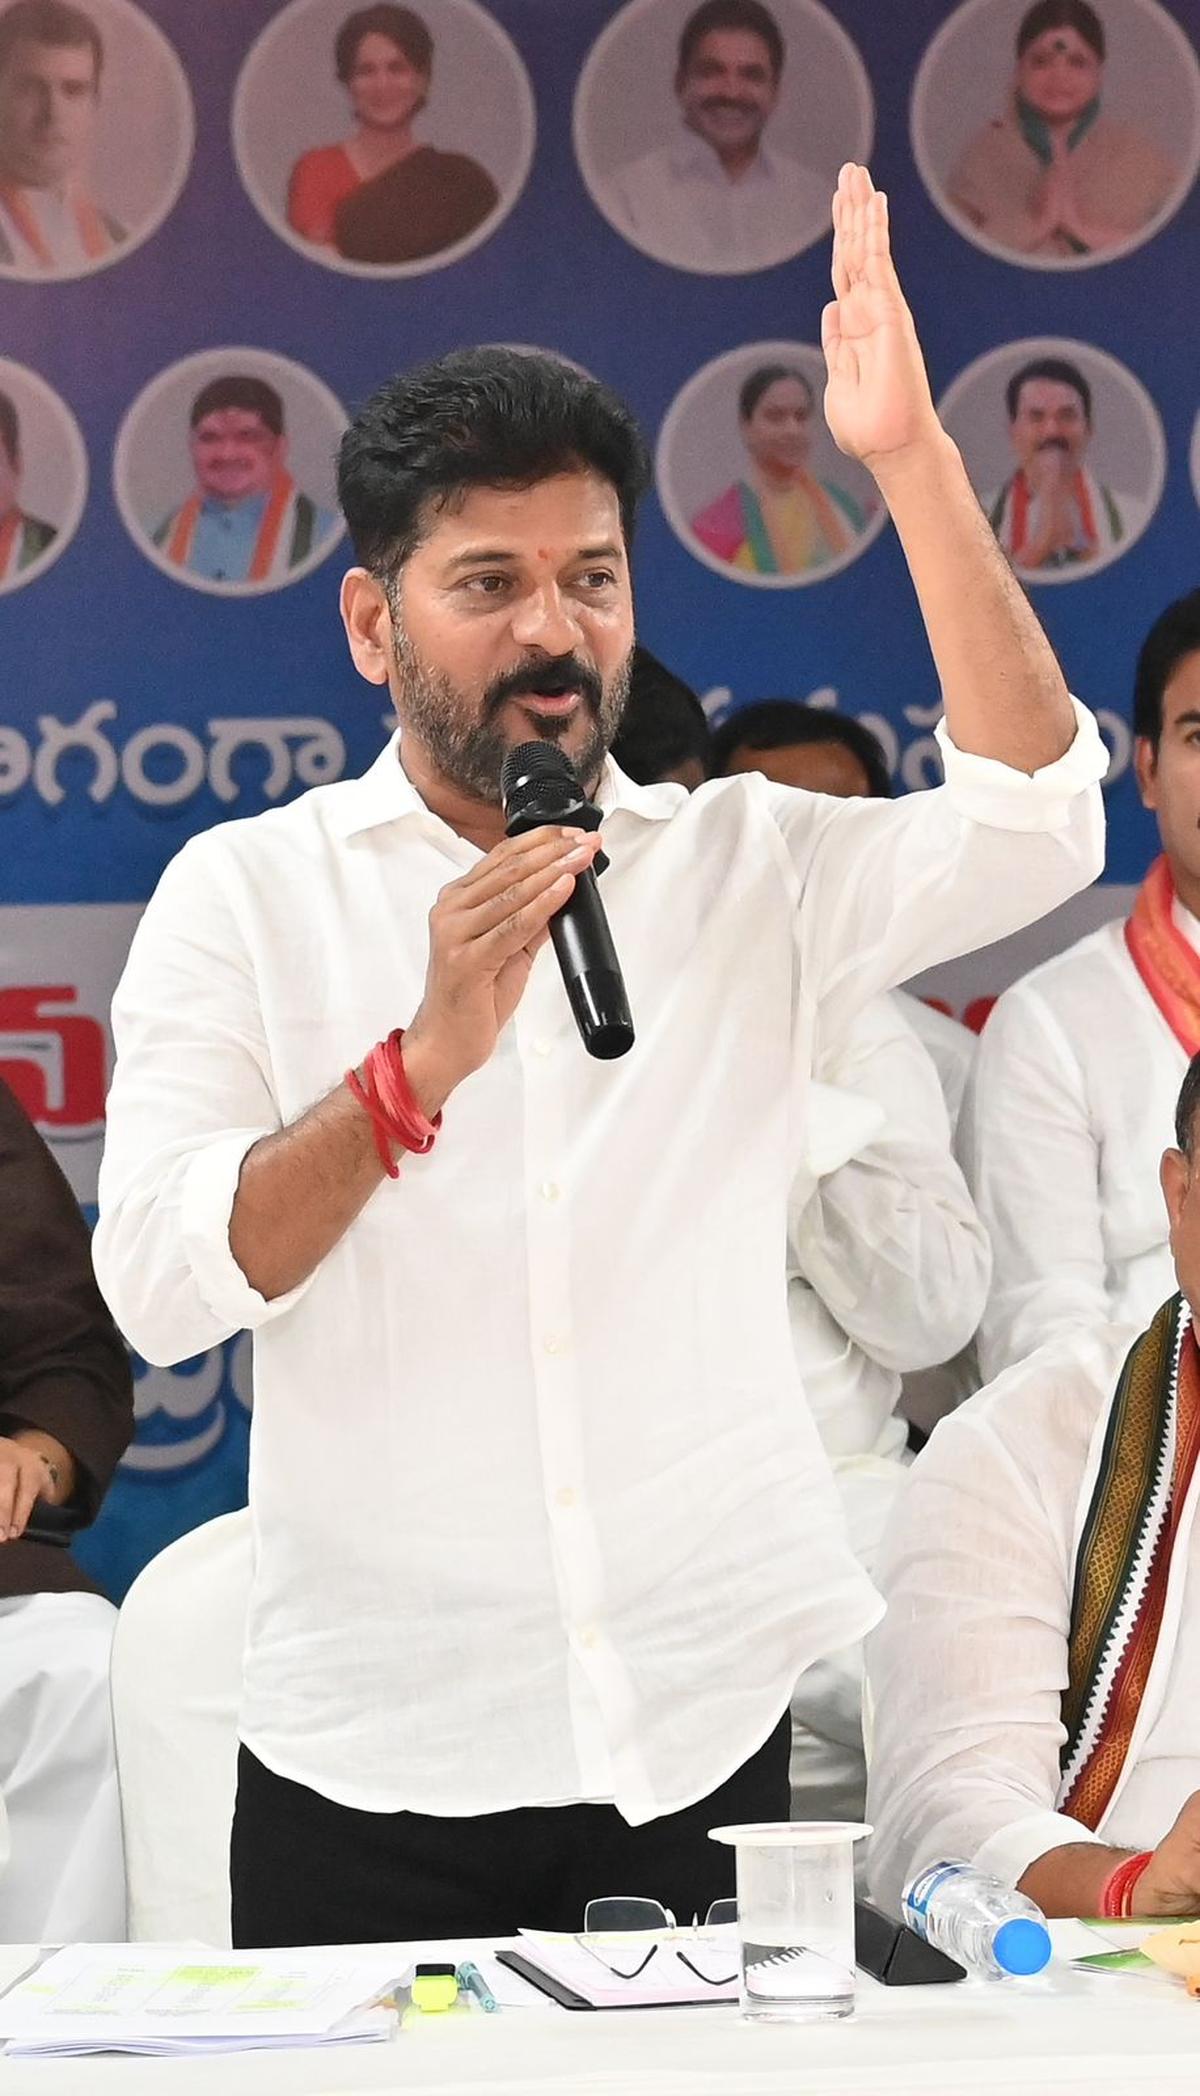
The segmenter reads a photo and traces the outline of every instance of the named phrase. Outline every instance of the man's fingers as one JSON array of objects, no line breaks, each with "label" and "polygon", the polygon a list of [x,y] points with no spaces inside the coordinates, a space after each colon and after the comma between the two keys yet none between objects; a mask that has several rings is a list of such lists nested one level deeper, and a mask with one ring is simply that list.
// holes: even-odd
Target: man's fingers
[{"label": "man's fingers", "polygon": [[545,827],[520,839],[508,840],[468,875],[449,885],[438,900],[449,912],[472,911],[520,880],[584,845],[589,845],[593,853],[599,846],[599,833],[556,827]]},{"label": "man's fingers", "polygon": [[573,877],[592,863],[599,848],[599,837],[583,836],[575,846],[562,841],[550,855],[538,853],[532,866],[509,867],[507,879],[459,915],[455,929],[457,945],[473,942],[518,913],[564,873]]},{"label": "man's fingers", "polygon": [[6,1461],[0,1463],[0,1541],[8,1540],[10,1530],[14,1521],[14,1510],[20,1474],[18,1462]]},{"label": "man's fingers", "polygon": [[10,1524],[10,1532],[14,1540],[24,1532],[42,1483],[40,1462],[32,1461],[20,1468]]},{"label": "man's fingers", "polygon": [[472,948],[491,974],[497,973],[504,963],[540,936],[553,916],[568,900],[575,883],[575,873],[567,872],[558,876],[544,890],[527,901],[472,943]]}]

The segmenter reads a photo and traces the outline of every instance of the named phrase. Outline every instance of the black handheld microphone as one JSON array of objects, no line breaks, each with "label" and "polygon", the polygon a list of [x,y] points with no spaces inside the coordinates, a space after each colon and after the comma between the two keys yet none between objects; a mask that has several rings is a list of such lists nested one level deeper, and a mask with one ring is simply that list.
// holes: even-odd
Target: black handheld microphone
[{"label": "black handheld microphone", "polygon": [[[610,1060],[625,1054],[634,1042],[634,1030],[620,969],[595,875],[608,863],[601,852],[592,867],[577,876],[571,896],[550,921],[549,931],[584,1047],[594,1057]],[[501,790],[508,836],[518,836],[546,824],[563,824],[595,832],[601,824],[600,810],[586,798],[572,763],[556,745],[542,740],[521,744],[505,755],[501,775]]]}]

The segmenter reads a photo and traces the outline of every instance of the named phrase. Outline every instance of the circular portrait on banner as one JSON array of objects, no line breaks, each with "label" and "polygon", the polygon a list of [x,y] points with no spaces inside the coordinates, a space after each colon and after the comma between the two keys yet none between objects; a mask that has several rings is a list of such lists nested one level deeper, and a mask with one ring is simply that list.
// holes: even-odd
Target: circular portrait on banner
[{"label": "circular portrait on banner", "polygon": [[855,561],[881,529],[887,517],[868,470],[836,449],[821,408],[826,368],[821,350],[814,345],[774,341],[745,345],[707,364],[686,383],[666,414],[657,448],[656,481],[664,511],[680,539],[701,562],[734,581],[763,588],[794,587],[820,581]]},{"label": "circular portrait on banner", "polygon": [[598,37],[582,70],[575,100],[574,138],[581,173],[597,208],[623,238],[657,261],[696,273],[733,275],[761,270],[792,258],[830,231],[832,194],[842,162],[868,159],[873,133],[873,101],[868,76],[855,46],[827,9],[811,0],[630,0]]},{"label": "circular portrait on banner", "polygon": [[343,522],[335,500],[335,457],[347,415],[334,394],[309,370],[277,355],[249,347],[208,350],[173,365],[153,379],[130,408],[119,432],[114,459],[114,489],[122,519],[142,553],[173,579],[197,590],[225,596],[247,596],[278,590],[306,576],[327,557],[342,535]]},{"label": "circular portrait on banner", "polygon": [[933,200],[956,228],[983,250],[1029,268],[1076,269],[1116,259],[1150,239],[1180,206],[1200,169],[1200,68],[1187,35],[1156,0],[966,0],[932,39],[918,72],[911,105],[914,155]]},{"label": "circular portrait on banner", "polygon": [[157,230],[175,203],[190,165],[195,127],[188,84],[174,49],[145,13],[120,0],[0,0],[0,275],[36,281],[76,278],[117,263]]},{"label": "circular portrait on banner", "polygon": [[293,0],[259,37],[243,67],[233,106],[234,150],[246,190],[273,231],[316,261],[345,272],[399,276],[422,273],[457,260],[486,240],[509,214],[527,180],[535,141],[534,100],[525,67],[508,34],[476,0],[417,0],[417,5],[371,4],[355,7],[342,0]]},{"label": "circular portrait on banner", "polygon": [[973,484],[1000,543],[1017,573],[1030,582],[1061,583],[1088,578],[1124,554],[1144,532],[1162,496],[1167,451],[1160,419],[1148,392],[1126,367],[1094,346],[1068,339],[1035,338],[1006,345],[975,361],[952,382],[938,406],[941,418],[961,450]]},{"label": "circular portrait on banner", "polygon": [[64,552],[78,528],[87,498],[88,468],[84,442],[74,415],[40,376],[23,366],[0,358],[0,593],[13,592],[41,576]]}]

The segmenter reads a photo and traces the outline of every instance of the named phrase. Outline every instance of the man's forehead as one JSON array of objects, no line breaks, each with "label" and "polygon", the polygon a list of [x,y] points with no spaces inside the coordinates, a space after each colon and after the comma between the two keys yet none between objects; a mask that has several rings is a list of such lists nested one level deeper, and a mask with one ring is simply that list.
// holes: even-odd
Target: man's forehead
[{"label": "man's forehead", "polygon": [[1083,412],[1083,400],[1077,390],[1067,382],[1048,379],[1028,379],[1021,385],[1017,410],[1028,407],[1037,409],[1071,407]]},{"label": "man's forehead", "polygon": [[4,73],[46,76],[51,75],[58,79],[85,80],[91,85],[96,71],[94,54],[89,44],[49,44],[33,38],[19,38],[13,47],[4,69]]},{"label": "man's forehead", "polygon": [[234,435],[251,436],[257,438],[272,438],[275,434],[254,410],[230,407],[210,411],[194,426],[193,433],[198,438]]},{"label": "man's forehead", "polygon": [[526,487],[474,485],[428,508],[418,550],[439,562],[448,562],[474,548],[534,558],[549,554],[567,558],[584,546],[623,542],[617,489],[598,472],[572,471],[555,474]]},{"label": "man's forehead", "polygon": [[687,69],[690,73],[705,62],[762,67],[770,74],[773,70],[770,51],[763,38],[754,30],[745,28],[714,28],[704,35],[694,49]]}]

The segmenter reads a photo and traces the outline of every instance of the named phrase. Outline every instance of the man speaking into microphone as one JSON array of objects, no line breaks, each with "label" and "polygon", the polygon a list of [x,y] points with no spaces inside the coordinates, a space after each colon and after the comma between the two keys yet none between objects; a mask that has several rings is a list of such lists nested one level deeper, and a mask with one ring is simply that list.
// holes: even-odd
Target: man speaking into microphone
[{"label": "man speaking into microphone", "polygon": [[[865,1634],[882,1607],[846,1546],[835,1491],[796,1375],[786,1314],[786,1208],[814,1050],[863,1003],[922,967],[1015,930],[1094,878],[1101,865],[1104,751],[1090,716],[1074,706],[934,411],[918,342],[891,263],[885,203],[862,168],[844,169],[836,197],[826,413],[837,443],[874,472],[908,558],[945,699],[945,787],[894,802],[827,800],[739,774],[699,789],[635,787],[606,756],[624,707],[634,637],[629,546],[647,459],[629,414],[606,389],[554,358],[499,349],[463,352],[394,379],[358,415],[343,441],[339,491],[359,562],[342,584],[342,615],[357,670],[392,695],[399,730],[367,774],[192,840],[168,869],[140,925],[113,1011],[118,1050],[94,1257],[119,1323],[152,1362],[186,1359],[246,1326],[256,1333],[250,1491],[254,1549],[231,1872],[236,1943],[432,1938],[580,1926],[589,1897],[645,1894],[688,1919],[733,1885],[711,1825],[788,1816],[789,1695],[803,1668]],[[614,1060],[585,1052],[549,932],[602,847],[610,863],[598,883],[636,1039]],[[563,753],[604,824],[552,819],[508,837],[500,783],[507,754],[539,740]]]}]

